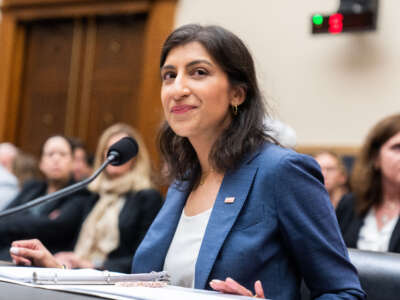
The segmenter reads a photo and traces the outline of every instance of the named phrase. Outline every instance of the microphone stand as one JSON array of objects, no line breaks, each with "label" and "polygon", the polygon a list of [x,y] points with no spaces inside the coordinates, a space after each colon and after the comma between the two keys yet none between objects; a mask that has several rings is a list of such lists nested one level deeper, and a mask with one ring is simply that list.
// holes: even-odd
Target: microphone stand
[{"label": "microphone stand", "polygon": [[0,217],[7,216],[15,213],[29,208],[40,204],[46,202],[56,200],[62,197],[70,194],[81,189],[87,185],[95,179],[107,166],[110,163],[117,158],[118,155],[111,152],[108,156],[104,163],[103,163],[97,171],[88,178],[65,188],[57,191],[53,193],[43,196],[29,202],[0,212]]}]

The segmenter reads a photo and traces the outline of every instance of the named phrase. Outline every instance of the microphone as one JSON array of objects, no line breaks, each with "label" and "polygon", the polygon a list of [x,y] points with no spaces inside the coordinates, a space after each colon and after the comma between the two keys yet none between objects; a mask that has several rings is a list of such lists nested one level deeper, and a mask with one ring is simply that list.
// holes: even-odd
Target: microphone
[{"label": "microphone", "polygon": [[109,164],[116,166],[122,165],[137,155],[139,148],[137,142],[133,138],[129,137],[124,137],[112,145],[107,153],[107,158],[99,168],[88,178],[79,182],[57,191],[51,194],[43,196],[29,202],[6,210],[0,211],[0,217],[11,215],[18,212],[40,204],[46,202],[52,201],[71,194],[85,187],[97,177],[107,166]]},{"label": "microphone", "polygon": [[139,150],[137,142],[132,138],[130,137],[124,137],[110,147],[107,154],[107,157],[113,157],[112,161],[110,163],[115,166],[121,165],[128,161],[132,158],[136,156]]}]

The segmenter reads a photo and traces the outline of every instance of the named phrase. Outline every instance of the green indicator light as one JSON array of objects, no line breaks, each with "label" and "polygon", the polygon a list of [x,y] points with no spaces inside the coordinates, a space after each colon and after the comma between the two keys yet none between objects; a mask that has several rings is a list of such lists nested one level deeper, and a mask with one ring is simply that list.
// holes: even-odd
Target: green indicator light
[{"label": "green indicator light", "polygon": [[313,14],[312,20],[314,24],[318,26],[322,25],[323,21],[323,16],[318,14],[314,15]]}]

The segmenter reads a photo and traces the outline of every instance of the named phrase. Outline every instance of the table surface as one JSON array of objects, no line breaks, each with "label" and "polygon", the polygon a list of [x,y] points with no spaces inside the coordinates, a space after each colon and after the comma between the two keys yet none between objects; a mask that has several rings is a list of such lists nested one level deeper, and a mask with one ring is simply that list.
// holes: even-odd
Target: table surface
[{"label": "table surface", "polygon": [[25,299],[34,300],[52,299],[63,300],[72,300],[70,299],[79,300],[83,300],[106,299],[101,297],[91,296],[59,291],[49,290],[20,285],[6,282],[0,282],[0,300],[27,300]]}]

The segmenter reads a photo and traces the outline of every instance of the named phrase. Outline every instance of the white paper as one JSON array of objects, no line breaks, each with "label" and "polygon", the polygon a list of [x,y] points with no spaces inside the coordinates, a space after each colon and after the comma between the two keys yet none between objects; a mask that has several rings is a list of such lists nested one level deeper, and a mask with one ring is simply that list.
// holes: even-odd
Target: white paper
[{"label": "white paper", "polygon": [[[33,274],[35,271],[38,276],[48,277],[52,277],[56,276],[60,281],[64,276],[64,278],[79,277],[89,277],[103,279],[104,277],[104,272],[93,269],[76,269],[72,270],[55,268],[49,268],[27,267],[0,267],[0,280],[4,279],[8,279],[18,281],[25,283],[33,283]],[[122,275],[122,273],[112,272],[108,272],[112,275]]]},{"label": "white paper", "polygon": [[142,300],[163,300],[167,299],[182,300],[216,300],[237,299],[235,300],[253,299],[255,298],[234,295],[222,294],[217,292],[186,288],[171,286],[157,288],[145,287],[124,287],[113,285],[104,286],[106,285],[88,285],[70,286],[52,285],[50,286],[41,286],[42,288],[67,291],[72,292],[90,295],[93,295],[105,298],[119,300],[133,299]]},{"label": "white paper", "polygon": [[[107,299],[124,300],[128,299],[147,300],[162,300],[166,299],[183,300],[213,300],[236,299],[253,299],[255,298],[223,294],[217,292],[171,286],[167,286],[158,288],[142,287],[125,287],[114,285],[62,285],[58,284],[44,285],[32,284],[33,272],[49,274],[57,274],[58,278],[65,276],[69,277],[74,274],[78,276],[96,276],[103,275],[102,271],[91,269],[68,270],[62,269],[45,268],[23,267],[0,267],[0,281],[10,282],[34,288],[63,291],[81,294],[92,295],[102,297]],[[112,274],[120,275],[124,273],[109,272]]]}]

